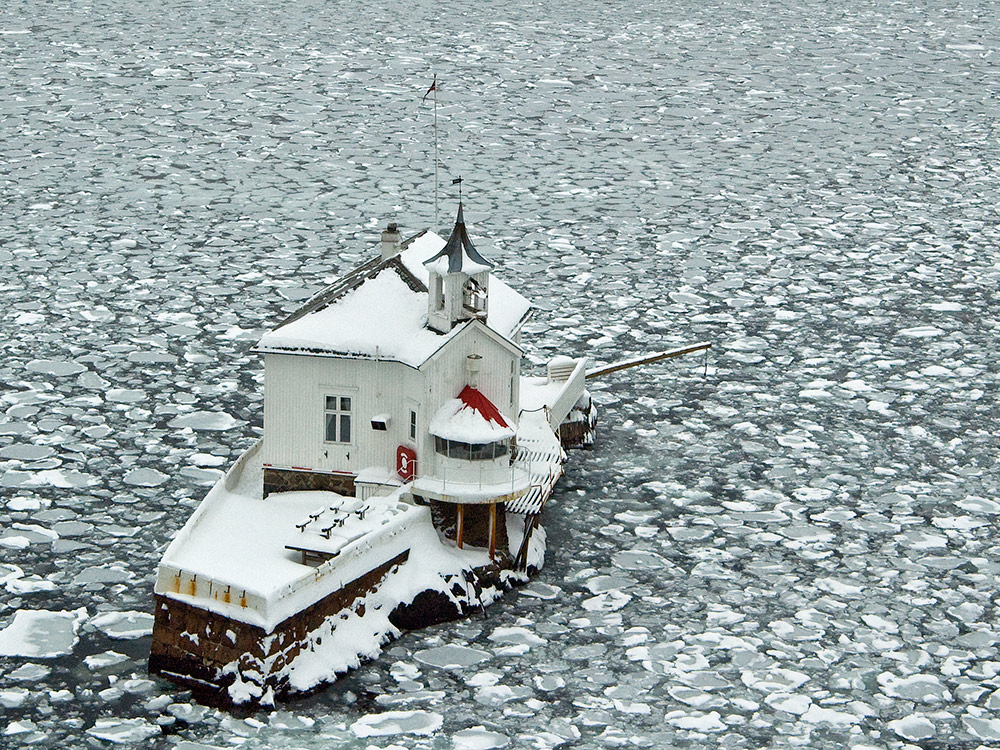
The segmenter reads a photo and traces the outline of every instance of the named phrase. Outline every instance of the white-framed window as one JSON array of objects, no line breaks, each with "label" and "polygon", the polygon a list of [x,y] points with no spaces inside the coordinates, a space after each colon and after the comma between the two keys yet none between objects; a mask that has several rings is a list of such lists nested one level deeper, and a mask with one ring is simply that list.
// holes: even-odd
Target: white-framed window
[{"label": "white-framed window", "polygon": [[417,433],[417,414],[415,410],[410,410],[409,429],[409,437],[411,441],[416,441]]},{"label": "white-framed window", "polygon": [[435,436],[435,449],[437,453],[448,457],[474,461],[479,460],[490,460],[507,455],[510,449],[510,439],[481,444],[469,443],[449,440]]},{"label": "white-framed window", "polygon": [[325,400],[325,442],[352,443],[352,397],[341,395],[326,395]]}]

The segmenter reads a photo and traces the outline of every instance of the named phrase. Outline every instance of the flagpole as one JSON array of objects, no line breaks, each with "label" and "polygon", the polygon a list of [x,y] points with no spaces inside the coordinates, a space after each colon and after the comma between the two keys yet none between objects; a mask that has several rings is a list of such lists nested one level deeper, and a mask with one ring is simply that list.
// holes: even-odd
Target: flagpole
[{"label": "flagpole", "polygon": [[436,75],[434,76],[434,118],[433,122],[434,138],[435,193],[435,221],[434,228],[436,232],[438,228],[438,187],[439,183],[438,170],[439,161],[438,156],[438,140],[437,117],[437,98]]},{"label": "flagpole", "polygon": [[436,230],[438,226],[438,202],[439,180],[439,165],[438,142],[437,115],[437,108],[438,102],[437,97],[436,74],[435,74],[430,87],[424,95],[421,101],[426,101],[426,97],[432,93],[434,94],[434,111],[433,120],[434,142],[434,202],[435,208],[434,229]]}]

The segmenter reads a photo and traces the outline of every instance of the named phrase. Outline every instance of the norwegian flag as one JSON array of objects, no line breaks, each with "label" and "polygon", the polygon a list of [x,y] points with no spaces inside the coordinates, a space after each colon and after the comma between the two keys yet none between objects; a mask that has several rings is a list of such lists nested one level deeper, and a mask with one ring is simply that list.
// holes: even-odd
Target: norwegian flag
[{"label": "norwegian flag", "polygon": [[432,82],[432,83],[423,97],[422,102],[426,100],[427,96],[428,96],[433,92],[437,90],[436,83],[436,73]]}]

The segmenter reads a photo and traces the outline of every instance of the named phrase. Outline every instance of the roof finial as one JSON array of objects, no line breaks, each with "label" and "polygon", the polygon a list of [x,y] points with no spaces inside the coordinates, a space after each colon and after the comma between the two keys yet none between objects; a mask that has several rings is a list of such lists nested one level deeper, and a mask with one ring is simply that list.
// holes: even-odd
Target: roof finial
[{"label": "roof finial", "polygon": [[463,178],[460,176],[452,180],[452,184],[455,185],[457,184],[459,187],[459,201],[461,207],[462,199],[462,186]]}]

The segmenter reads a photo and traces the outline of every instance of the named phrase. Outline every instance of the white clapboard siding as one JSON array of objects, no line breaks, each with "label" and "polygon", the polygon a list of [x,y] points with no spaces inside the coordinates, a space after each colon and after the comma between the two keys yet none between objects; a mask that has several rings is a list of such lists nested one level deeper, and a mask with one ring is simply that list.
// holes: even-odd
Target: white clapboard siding
[{"label": "white clapboard siding", "polygon": [[[474,323],[449,340],[420,370],[392,361],[297,354],[265,354],[264,463],[275,467],[356,473],[368,467],[395,467],[397,446],[406,445],[416,450],[419,474],[433,471],[434,439],[427,433],[431,418],[446,401],[456,398],[469,379],[465,361],[470,353],[483,357],[476,387],[513,421],[518,417],[520,351],[483,326]],[[325,397],[329,395],[352,397],[352,438],[349,444],[325,442]],[[372,430],[370,418],[387,413],[391,420],[387,431]],[[409,439],[409,413],[412,408],[418,412],[416,441]]]},{"label": "white clapboard siding", "polygon": [[[276,467],[297,467],[320,471],[356,472],[371,466],[394,467],[397,446],[404,444],[417,448],[409,438],[409,412],[415,403],[422,404],[422,376],[417,370],[397,362],[301,355],[267,354],[265,358],[265,394],[263,462]],[[325,441],[325,399],[327,395],[348,396],[352,397],[352,435],[350,444],[329,443]],[[391,418],[388,431],[372,430],[370,419],[378,414],[389,414]],[[428,417],[418,406],[418,425],[426,425]]]},{"label": "white clapboard siding", "polygon": [[517,391],[519,379],[515,377],[513,399],[511,392],[511,368],[513,363],[515,374],[519,368],[520,352],[514,346],[483,326],[476,324],[467,327],[431,358],[422,368],[427,372],[427,382],[435,409],[449,399],[456,398],[464,386],[468,384],[467,355],[477,354],[482,357],[481,368],[476,380],[476,387],[493,403],[512,420],[516,420],[518,396]]},{"label": "white clapboard siding", "polygon": [[[518,350],[479,326],[469,326],[424,366],[429,390],[427,402],[434,405],[429,412],[430,419],[446,401],[456,397],[468,382],[467,355],[479,354],[482,358],[480,371],[476,379],[476,387],[513,422],[517,419],[519,377],[514,378],[513,401],[511,397],[510,374],[513,366],[515,372],[519,371],[520,354]],[[435,475],[438,469],[438,458],[431,439],[425,452],[418,456],[418,468],[420,476]]]}]

